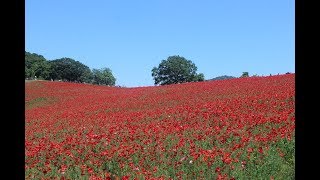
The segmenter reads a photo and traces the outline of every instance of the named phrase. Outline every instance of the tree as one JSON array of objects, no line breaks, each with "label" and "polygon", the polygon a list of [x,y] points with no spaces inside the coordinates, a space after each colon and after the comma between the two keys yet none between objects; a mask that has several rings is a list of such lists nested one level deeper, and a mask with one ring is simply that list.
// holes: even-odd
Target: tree
[{"label": "tree", "polygon": [[116,79],[113,75],[111,69],[107,68],[104,68],[100,69],[94,69],[92,70],[93,74],[93,82],[94,84],[105,85],[109,85],[114,86],[116,81]]},{"label": "tree", "polygon": [[200,73],[196,75],[194,81],[204,81],[205,77],[204,79],[204,74],[202,73]]},{"label": "tree", "polygon": [[49,77],[50,70],[50,66],[47,60],[41,55],[39,55],[35,53],[30,53],[25,51],[25,78],[30,78],[32,79],[36,77],[42,79],[48,79]]},{"label": "tree", "polygon": [[49,62],[51,66],[50,78],[54,80],[58,79],[75,82],[83,82],[90,83],[92,80],[92,73],[90,69],[85,65],[78,61],[76,61],[70,58],[60,58],[62,59],[58,59],[50,61]]},{"label": "tree", "polygon": [[190,60],[185,59],[184,57],[176,56],[169,56],[166,60],[162,60],[158,67],[154,67],[152,70],[152,75],[154,79],[156,85],[158,84],[163,85],[180,83],[187,82],[204,81],[204,76],[202,73],[198,74],[196,73],[197,69],[197,68],[194,63]]},{"label": "tree", "polygon": [[242,72],[244,73],[240,76],[243,77],[249,77],[249,73],[247,72]]}]

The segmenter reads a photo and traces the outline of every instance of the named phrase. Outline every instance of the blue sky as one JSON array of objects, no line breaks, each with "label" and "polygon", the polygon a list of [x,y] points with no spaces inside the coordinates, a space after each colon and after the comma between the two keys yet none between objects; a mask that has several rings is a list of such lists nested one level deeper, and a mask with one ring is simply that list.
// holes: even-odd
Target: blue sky
[{"label": "blue sky", "polygon": [[194,62],[198,69],[197,73],[203,73],[207,79],[222,75],[240,76],[245,70],[251,74],[265,75],[290,72],[295,72],[294,40],[294,1],[290,0],[203,0],[196,1],[192,0],[97,0],[93,1],[75,0],[26,0],[25,29],[25,47],[26,51],[43,55],[46,59],[50,60],[67,57],[77,60],[91,68],[98,68],[109,67],[112,71],[117,80],[116,85],[131,87],[144,86],[152,86],[154,82],[151,73],[151,69],[169,56],[174,55],[179,55]]}]

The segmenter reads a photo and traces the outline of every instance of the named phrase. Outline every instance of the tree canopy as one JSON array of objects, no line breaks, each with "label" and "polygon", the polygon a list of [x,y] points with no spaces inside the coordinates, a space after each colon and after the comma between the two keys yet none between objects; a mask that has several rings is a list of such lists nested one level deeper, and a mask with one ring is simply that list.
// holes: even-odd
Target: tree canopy
[{"label": "tree canopy", "polygon": [[242,77],[249,77],[249,72],[243,72],[241,76]]},{"label": "tree canopy", "polygon": [[51,64],[51,69],[50,76],[53,80],[57,80],[58,79],[70,81],[81,82],[85,82],[89,83],[91,81],[92,77],[92,73],[88,66],[85,65],[78,61],[74,60],[70,58],[60,58],[62,59],[58,59],[50,61],[49,62],[50,66]]},{"label": "tree canopy", "polygon": [[70,58],[65,57],[63,58],[48,61],[41,55],[35,53],[25,52],[25,79],[33,79],[36,77],[40,79],[53,80],[60,80],[74,82],[99,84],[100,85],[108,85],[115,86],[116,78],[114,77],[110,68],[93,69],[92,72],[89,67],[80,62]]},{"label": "tree canopy", "polygon": [[111,69],[107,68],[104,68],[100,69],[94,69],[92,70],[93,76],[93,82],[94,84],[105,85],[109,85],[114,86],[116,81],[116,79],[113,75]]},{"label": "tree canopy", "polygon": [[154,67],[152,70],[152,75],[154,79],[155,83],[156,86],[158,84],[163,85],[181,83],[187,82],[204,81],[204,76],[202,73],[198,74],[196,73],[197,69],[197,68],[194,63],[190,60],[188,60],[183,57],[176,55],[174,56],[169,56],[166,60],[162,60],[158,67]]},{"label": "tree canopy", "polygon": [[50,70],[50,66],[46,59],[41,55],[34,53],[25,52],[25,78],[32,78],[32,79],[36,77],[42,79],[47,79],[49,78]]}]

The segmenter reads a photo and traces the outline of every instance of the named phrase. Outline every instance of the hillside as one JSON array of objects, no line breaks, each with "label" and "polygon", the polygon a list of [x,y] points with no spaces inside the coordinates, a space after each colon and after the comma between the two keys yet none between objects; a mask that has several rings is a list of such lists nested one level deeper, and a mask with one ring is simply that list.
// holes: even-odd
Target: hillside
[{"label": "hillside", "polygon": [[288,74],[264,77],[237,78],[225,80],[187,83],[163,86],[128,88],[110,87],[94,85],[62,82],[36,81],[26,83],[25,143],[26,153],[26,180],[32,176],[47,178],[68,178],[72,179],[87,178],[99,178],[104,179],[117,177],[125,179],[130,177],[151,179],[155,178],[212,179],[222,178],[249,179],[270,179],[271,175],[275,179],[294,177],[294,170],[295,88],[295,74]]},{"label": "hillside", "polygon": [[233,76],[222,75],[224,76],[220,76],[210,79],[206,80],[208,81],[221,80],[228,79],[237,78]]}]

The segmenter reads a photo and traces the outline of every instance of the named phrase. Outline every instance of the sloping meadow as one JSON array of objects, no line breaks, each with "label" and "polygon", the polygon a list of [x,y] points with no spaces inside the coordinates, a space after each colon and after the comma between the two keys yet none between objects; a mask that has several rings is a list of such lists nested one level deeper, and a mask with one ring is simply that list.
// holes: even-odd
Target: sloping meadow
[{"label": "sloping meadow", "polygon": [[61,82],[37,81],[26,83],[25,140],[25,179],[40,178],[49,179],[53,178],[68,179],[210,179],[294,179],[295,119],[295,74],[287,74],[274,76],[242,78],[151,87],[123,88]]}]

